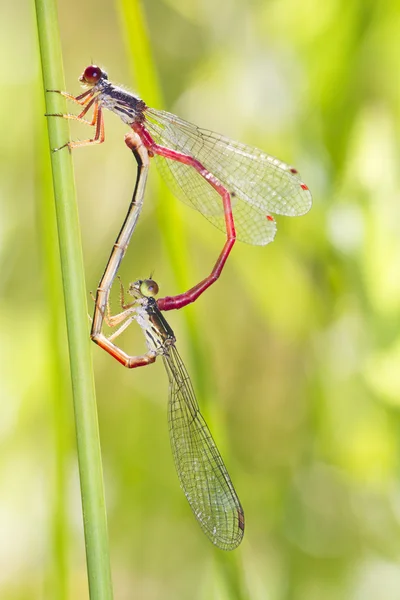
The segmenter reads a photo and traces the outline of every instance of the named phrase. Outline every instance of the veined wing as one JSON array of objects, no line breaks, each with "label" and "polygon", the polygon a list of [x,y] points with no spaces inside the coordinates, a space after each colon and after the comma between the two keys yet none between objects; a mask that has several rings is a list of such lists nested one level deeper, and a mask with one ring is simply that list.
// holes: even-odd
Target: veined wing
[{"label": "veined wing", "polygon": [[[257,149],[240,143],[210,131],[198,127],[170,113],[147,108],[144,113],[147,127],[156,143],[191,156],[195,158],[226,187],[232,197],[233,213],[238,239],[253,244],[264,245],[273,240],[276,229],[275,222],[268,217],[270,213],[292,216],[298,216],[307,212],[311,206],[311,195],[307,187],[300,179],[297,171],[285,163]],[[217,227],[225,231],[222,203],[220,196],[192,167],[160,156],[155,156],[157,164],[174,194],[186,203],[198,210]]]},{"label": "veined wing", "polygon": [[244,531],[244,513],[223,461],[210,432],[199,410],[189,376],[175,346],[168,346],[163,356],[170,383],[168,415],[170,439],[175,465],[182,488],[194,514],[204,532],[215,545],[224,550],[232,550],[238,546],[242,539]]}]

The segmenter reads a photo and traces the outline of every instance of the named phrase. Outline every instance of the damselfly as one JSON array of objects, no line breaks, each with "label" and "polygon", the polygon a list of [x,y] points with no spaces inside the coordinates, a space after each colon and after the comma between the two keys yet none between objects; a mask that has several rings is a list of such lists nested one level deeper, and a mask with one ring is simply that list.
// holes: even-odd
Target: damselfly
[{"label": "damselfly", "polygon": [[[224,550],[232,550],[240,544],[244,531],[244,512],[221,456],[204,419],[201,414],[189,376],[176,347],[174,333],[160,311],[154,296],[158,293],[158,286],[152,279],[130,283],[128,291],[134,299],[132,303],[125,304],[124,289],[121,284],[121,300],[122,312],[114,316],[110,315],[108,305],[105,319],[110,327],[120,326],[108,339],[102,332],[95,341],[126,367],[134,368],[154,363],[158,355],[162,357],[169,380],[168,422],[171,446],[177,473],[184,493],[196,518],[204,532],[215,545]],[[111,341],[119,335],[134,321],[138,322],[145,336],[148,349],[147,353],[141,356],[129,356]]]},{"label": "damselfly", "polygon": [[[170,113],[148,107],[138,96],[110,82],[107,73],[98,66],[90,65],[84,71],[79,80],[87,90],[76,97],[66,92],[51,90],[84,107],[79,115],[65,114],[52,115],[87,123],[95,128],[95,135],[90,139],[65,143],[69,148],[102,143],[104,138],[103,108],[107,108],[118,115],[137,134],[137,138],[132,138],[134,147],[139,147],[137,139],[144,145],[150,158],[154,157],[164,177],[176,196],[203,214],[210,222],[226,233],[227,237],[224,247],[210,275],[186,292],[173,297],[158,299],[158,305],[161,310],[180,308],[195,300],[218,279],[236,239],[252,244],[265,245],[273,240],[276,232],[276,222],[270,213],[291,216],[304,215],[311,207],[311,194],[307,186],[301,180],[297,170],[283,162],[259,150],[198,127]],[[92,106],[94,111],[92,121],[86,120],[85,116]],[[144,191],[144,183],[139,181],[144,174],[138,173],[139,185]],[[132,233],[132,227],[124,237],[128,238]]]}]

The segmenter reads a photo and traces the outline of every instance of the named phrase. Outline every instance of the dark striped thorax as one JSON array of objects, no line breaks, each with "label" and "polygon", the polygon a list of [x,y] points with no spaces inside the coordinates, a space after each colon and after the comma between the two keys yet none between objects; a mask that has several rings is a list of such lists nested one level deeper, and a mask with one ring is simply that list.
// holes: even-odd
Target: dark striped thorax
[{"label": "dark striped thorax", "polygon": [[158,308],[156,299],[152,297],[143,297],[139,305],[136,310],[136,320],[143,330],[146,337],[146,342],[150,350],[156,351],[159,354],[164,354],[167,350],[169,346],[175,344],[176,339],[173,331]]},{"label": "dark striped thorax", "polygon": [[129,125],[136,123],[140,123],[144,121],[144,112],[147,107],[143,100],[134,94],[114,85],[105,79],[101,79],[95,86],[98,101],[101,106],[113,112],[119,116],[123,122]]}]

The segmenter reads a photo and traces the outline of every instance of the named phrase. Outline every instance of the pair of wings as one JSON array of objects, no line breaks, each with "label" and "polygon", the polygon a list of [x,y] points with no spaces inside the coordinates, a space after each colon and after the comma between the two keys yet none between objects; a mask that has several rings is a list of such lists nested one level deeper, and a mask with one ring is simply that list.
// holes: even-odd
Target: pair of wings
[{"label": "pair of wings", "polygon": [[169,393],[168,416],[170,440],[176,469],[182,488],[194,514],[204,532],[215,545],[224,550],[232,550],[240,544],[244,533],[244,512],[221,456],[198,406],[189,376],[175,346],[164,347],[163,359],[169,379]]},{"label": "pair of wings", "polygon": [[[198,160],[208,172],[215,176],[218,180],[230,193],[237,239],[255,245],[265,245],[273,240],[276,232],[276,224],[270,213],[290,216],[299,216],[306,213],[311,208],[312,200],[311,194],[307,187],[301,180],[297,170],[283,162],[257,149],[237,142],[213,132],[198,127],[170,113],[150,108],[144,110],[145,126],[157,144],[188,155]],[[223,207],[221,197],[205,178],[191,166],[156,154],[155,159],[159,169],[174,195],[203,214],[209,221],[222,231],[226,230]]]}]

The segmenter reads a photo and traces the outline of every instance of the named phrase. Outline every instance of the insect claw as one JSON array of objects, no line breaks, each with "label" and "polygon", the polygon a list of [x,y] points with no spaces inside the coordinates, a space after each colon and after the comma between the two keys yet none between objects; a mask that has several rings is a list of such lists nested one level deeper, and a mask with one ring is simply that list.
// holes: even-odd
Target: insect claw
[{"label": "insect claw", "polygon": [[69,142],[66,143],[60,147],[52,149],[52,153],[55,153],[66,147],[70,148],[69,147]]}]

